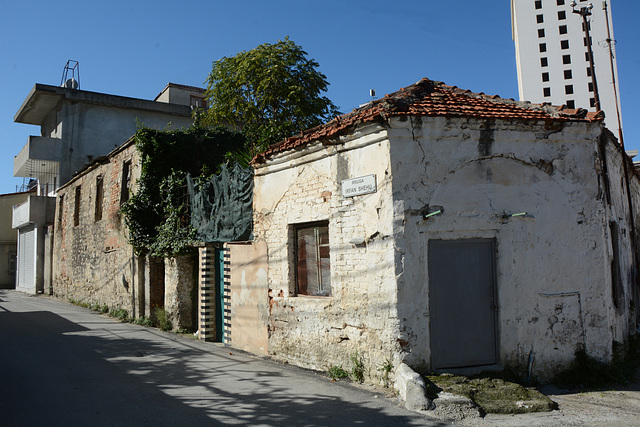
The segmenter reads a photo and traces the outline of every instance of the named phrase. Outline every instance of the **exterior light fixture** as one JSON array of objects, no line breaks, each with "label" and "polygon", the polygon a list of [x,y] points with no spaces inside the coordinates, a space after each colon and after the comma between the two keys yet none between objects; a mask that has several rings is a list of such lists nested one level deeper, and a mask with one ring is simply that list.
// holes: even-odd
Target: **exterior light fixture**
[{"label": "exterior light fixture", "polygon": [[443,212],[443,210],[442,209],[431,213],[424,215],[424,219],[426,219],[432,216],[434,216]]},{"label": "exterior light fixture", "polygon": [[516,217],[533,217],[526,212],[512,213],[511,214],[504,212],[502,216],[502,219],[505,220]]},{"label": "exterior light fixture", "polygon": [[441,206],[431,206],[426,209],[426,213],[423,214],[423,219],[427,219],[427,218],[441,214],[444,212],[444,208]]}]

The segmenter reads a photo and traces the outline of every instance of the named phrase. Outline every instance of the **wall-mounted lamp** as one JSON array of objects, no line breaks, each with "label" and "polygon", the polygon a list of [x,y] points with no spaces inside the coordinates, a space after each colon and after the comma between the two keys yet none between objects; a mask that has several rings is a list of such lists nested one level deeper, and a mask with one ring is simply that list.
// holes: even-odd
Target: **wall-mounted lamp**
[{"label": "wall-mounted lamp", "polygon": [[432,206],[431,208],[427,210],[427,213],[423,215],[423,219],[426,219],[433,216],[441,214],[444,212],[444,208],[441,206]]},{"label": "wall-mounted lamp", "polygon": [[526,212],[512,213],[511,214],[504,212],[502,216],[501,215],[501,219],[505,220],[516,217],[523,217],[532,218],[534,217]]}]

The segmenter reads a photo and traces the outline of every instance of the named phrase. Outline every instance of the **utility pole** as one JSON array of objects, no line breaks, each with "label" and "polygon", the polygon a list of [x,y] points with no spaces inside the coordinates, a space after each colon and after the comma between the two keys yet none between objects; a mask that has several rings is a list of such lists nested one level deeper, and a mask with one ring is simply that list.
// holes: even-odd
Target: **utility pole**
[{"label": "utility pole", "polygon": [[615,69],[614,66],[613,41],[611,37],[608,12],[607,1],[602,1],[602,7],[605,13],[605,17],[607,30],[607,37],[606,41],[608,46],[610,62],[612,80],[615,102],[619,134],[619,141],[624,151],[623,129],[622,131],[621,117],[617,90],[616,83]]},{"label": "utility pole", "polygon": [[591,43],[590,30],[590,25],[588,17],[592,15],[591,11],[593,8],[593,4],[591,3],[578,9],[576,9],[577,2],[573,1],[569,4],[572,8],[572,12],[582,16],[583,24],[583,30],[586,36],[588,53],[589,63],[593,89],[594,91],[595,104],[594,106],[596,111],[601,110],[599,95],[597,84],[593,54]]}]

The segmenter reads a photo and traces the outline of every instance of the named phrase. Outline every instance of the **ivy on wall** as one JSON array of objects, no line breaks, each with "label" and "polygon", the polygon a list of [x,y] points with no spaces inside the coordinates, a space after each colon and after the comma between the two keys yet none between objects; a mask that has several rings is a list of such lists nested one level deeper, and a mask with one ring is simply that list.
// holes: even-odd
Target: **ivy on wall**
[{"label": "ivy on wall", "polygon": [[246,139],[240,134],[221,127],[209,128],[201,126],[197,118],[192,127],[181,130],[162,131],[143,127],[139,128],[134,137],[135,144],[140,156],[141,175],[139,179],[137,191],[120,207],[128,229],[129,240],[137,254],[147,253],[153,256],[168,257],[185,253],[195,241],[195,229],[190,225],[188,207],[188,195],[186,181],[186,174],[204,179],[217,172],[224,163],[237,160],[241,155]]}]

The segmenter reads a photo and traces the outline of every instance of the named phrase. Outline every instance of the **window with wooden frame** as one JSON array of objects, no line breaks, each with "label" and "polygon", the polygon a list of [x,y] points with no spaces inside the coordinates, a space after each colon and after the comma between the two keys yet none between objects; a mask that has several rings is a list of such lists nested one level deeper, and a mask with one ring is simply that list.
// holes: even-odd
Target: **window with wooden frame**
[{"label": "window with wooden frame", "polygon": [[123,161],[122,174],[121,185],[120,204],[122,204],[128,200],[130,196],[130,191],[129,186],[130,188],[131,174],[131,159]]},{"label": "window with wooden frame", "polygon": [[103,181],[103,176],[99,175],[96,179],[95,207],[95,222],[102,220],[103,206],[103,198],[104,194]]},{"label": "window with wooden frame", "polygon": [[75,186],[75,193],[74,214],[74,226],[78,226],[80,222],[80,213],[81,191],[81,186],[77,186],[76,188]]},{"label": "window with wooden frame", "polygon": [[298,225],[293,227],[294,235],[295,283],[296,284],[295,293],[298,295],[321,296],[331,296],[330,248],[329,244],[328,221]]}]

